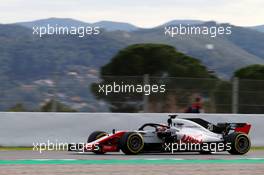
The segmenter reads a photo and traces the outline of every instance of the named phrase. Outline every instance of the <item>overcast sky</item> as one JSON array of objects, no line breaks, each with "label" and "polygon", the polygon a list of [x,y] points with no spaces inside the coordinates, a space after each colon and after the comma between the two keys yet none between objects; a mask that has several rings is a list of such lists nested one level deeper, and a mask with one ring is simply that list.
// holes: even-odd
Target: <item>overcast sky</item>
[{"label": "overcast sky", "polygon": [[24,21],[28,21],[52,17],[72,18],[88,22],[93,22],[103,20],[107,20],[127,22],[143,27],[152,27],[174,19],[187,19],[214,20],[220,22],[228,22],[237,25],[246,26],[250,26],[264,24],[264,0],[0,0],[0,23],[10,23]]}]

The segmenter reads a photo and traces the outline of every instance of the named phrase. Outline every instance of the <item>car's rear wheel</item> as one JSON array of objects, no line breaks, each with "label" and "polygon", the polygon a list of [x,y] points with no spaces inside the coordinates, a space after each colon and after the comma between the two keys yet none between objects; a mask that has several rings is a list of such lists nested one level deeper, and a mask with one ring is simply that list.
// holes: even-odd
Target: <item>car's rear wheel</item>
[{"label": "car's rear wheel", "polygon": [[233,134],[228,135],[227,139],[227,143],[229,143],[231,147],[230,151],[229,149],[228,152],[231,154],[240,155],[245,154],[250,150],[251,144],[249,137],[246,134],[238,132],[231,133]]},{"label": "car's rear wheel", "polygon": [[130,132],[126,133],[121,137],[119,145],[120,143],[120,148],[124,153],[129,155],[138,154],[143,150],[144,146],[144,141],[142,136],[141,135],[141,134],[134,132]]},{"label": "car's rear wheel", "polygon": [[[89,135],[87,142],[89,143],[94,141],[98,139],[107,135],[109,134],[103,131],[95,131]],[[94,153],[99,154],[104,154],[105,152],[104,153],[99,145],[99,150],[93,151]]]}]

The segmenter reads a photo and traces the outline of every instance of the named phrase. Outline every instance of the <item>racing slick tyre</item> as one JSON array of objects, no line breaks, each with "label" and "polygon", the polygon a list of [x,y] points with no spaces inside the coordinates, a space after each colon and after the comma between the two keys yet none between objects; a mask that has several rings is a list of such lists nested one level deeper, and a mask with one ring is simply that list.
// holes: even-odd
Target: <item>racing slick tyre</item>
[{"label": "racing slick tyre", "polygon": [[[107,135],[108,133],[101,131],[95,131],[89,135],[87,142],[88,143],[92,142],[102,137]],[[96,154],[102,154],[106,153],[102,151],[100,147],[100,149],[96,151],[92,151]]]},{"label": "racing slick tyre", "polygon": [[126,154],[129,155],[134,155],[139,153],[143,150],[144,146],[143,136],[142,138],[141,134],[134,132],[127,132],[121,137],[119,145],[121,150]]},{"label": "racing slick tyre", "polygon": [[227,151],[231,154],[238,155],[246,154],[250,149],[251,145],[251,143],[249,138],[246,134],[238,132],[234,132],[234,133],[229,134],[226,139],[227,143],[231,143],[231,149]]}]

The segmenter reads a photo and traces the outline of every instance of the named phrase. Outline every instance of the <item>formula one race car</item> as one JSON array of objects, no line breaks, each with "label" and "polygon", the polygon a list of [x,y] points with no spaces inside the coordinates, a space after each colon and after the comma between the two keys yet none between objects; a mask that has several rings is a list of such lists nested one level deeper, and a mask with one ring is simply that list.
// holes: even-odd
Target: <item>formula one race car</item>
[{"label": "formula one race car", "polygon": [[209,122],[199,118],[176,118],[177,115],[169,115],[168,124],[147,123],[143,125],[136,131],[117,131],[113,130],[113,133],[109,134],[102,131],[96,131],[90,134],[87,143],[82,145],[82,149],[79,144],[69,144],[67,148],[71,151],[77,151],[81,149],[85,152],[93,152],[97,154],[102,154],[108,152],[118,152],[121,150],[126,154],[138,154],[146,152],[169,152],[173,153],[179,151],[186,151],[199,152],[202,154],[209,154],[213,152],[227,151],[231,154],[244,154],[248,152],[251,146],[251,143],[248,135],[251,125],[246,123],[219,123],[215,125]]}]

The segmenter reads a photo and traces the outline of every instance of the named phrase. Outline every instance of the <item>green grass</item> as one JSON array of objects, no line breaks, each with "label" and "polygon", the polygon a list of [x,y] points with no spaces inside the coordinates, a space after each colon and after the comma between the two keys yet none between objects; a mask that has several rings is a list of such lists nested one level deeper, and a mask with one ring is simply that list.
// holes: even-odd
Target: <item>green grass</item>
[{"label": "green grass", "polygon": [[34,148],[32,147],[14,147],[10,146],[4,147],[6,146],[0,146],[0,151],[14,151],[12,150],[17,151],[31,150]]},{"label": "green grass", "polygon": [[251,147],[252,152],[253,151],[260,150],[264,150],[264,146],[259,146],[257,147]]}]

